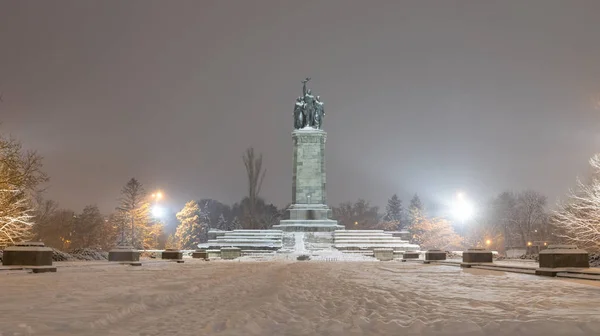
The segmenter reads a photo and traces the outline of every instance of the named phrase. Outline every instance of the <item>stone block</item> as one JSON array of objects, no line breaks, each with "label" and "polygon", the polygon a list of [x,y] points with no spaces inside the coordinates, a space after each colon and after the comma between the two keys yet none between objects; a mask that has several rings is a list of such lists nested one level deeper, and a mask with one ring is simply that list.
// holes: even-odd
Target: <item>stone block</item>
[{"label": "stone block", "polygon": [[579,249],[573,245],[551,245],[546,249],[539,252],[539,267],[542,268],[589,268],[589,254],[585,250]]},{"label": "stone block", "polygon": [[375,248],[377,249],[373,249],[374,257],[379,260],[382,261],[388,261],[393,260],[394,254],[393,256],[394,250],[390,248]]},{"label": "stone block", "polygon": [[183,252],[177,249],[166,249],[166,250],[162,252],[161,257],[162,259],[173,260],[179,260],[183,259]]},{"label": "stone block", "polygon": [[43,242],[27,242],[23,243],[18,243],[13,246],[8,247],[4,249],[2,261],[3,265],[12,266],[12,265],[35,266],[51,266],[52,262],[53,250],[50,248],[45,246]]},{"label": "stone block", "polygon": [[418,252],[405,252],[403,255],[403,260],[412,259],[419,259],[420,255],[420,253]]},{"label": "stone block", "polygon": [[468,250],[463,252],[462,259],[463,263],[472,263],[493,262],[492,252],[483,248],[469,248]]},{"label": "stone block", "polygon": [[428,250],[425,254],[425,260],[427,261],[446,260],[446,253],[445,251],[437,250]]},{"label": "stone block", "polygon": [[217,249],[208,249],[210,250],[206,250],[208,257],[208,259],[220,258],[221,256],[221,251]]},{"label": "stone block", "polygon": [[140,252],[131,246],[118,246],[109,251],[109,261],[113,262],[139,262]]},{"label": "stone block", "polygon": [[208,254],[206,250],[199,249],[201,250],[196,250],[196,251],[192,253],[192,258],[197,259],[201,259],[208,260]]},{"label": "stone block", "polygon": [[238,258],[241,256],[241,249],[236,247],[224,247],[222,248],[221,249],[221,258],[225,260],[230,260]]}]

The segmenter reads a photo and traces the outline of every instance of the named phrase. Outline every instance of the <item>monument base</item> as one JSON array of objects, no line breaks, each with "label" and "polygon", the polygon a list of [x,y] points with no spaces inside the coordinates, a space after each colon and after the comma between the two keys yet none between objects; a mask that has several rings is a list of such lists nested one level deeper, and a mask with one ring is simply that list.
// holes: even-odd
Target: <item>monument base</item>
[{"label": "monument base", "polygon": [[344,226],[338,224],[336,220],[322,219],[324,220],[291,220],[281,220],[279,225],[273,225],[273,229],[278,229],[287,232],[332,232],[336,230],[343,230]]}]

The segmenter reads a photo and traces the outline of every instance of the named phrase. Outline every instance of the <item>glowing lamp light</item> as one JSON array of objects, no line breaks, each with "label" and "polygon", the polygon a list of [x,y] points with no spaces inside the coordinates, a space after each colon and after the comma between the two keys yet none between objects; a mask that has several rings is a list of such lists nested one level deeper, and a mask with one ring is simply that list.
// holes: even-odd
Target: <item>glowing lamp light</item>
[{"label": "glowing lamp light", "polygon": [[532,242],[527,242],[527,246],[532,246]]},{"label": "glowing lamp light", "polygon": [[474,213],[474,209],[472,205],[465,197],[463,193],[457,193],[457,199],[454,203],[452,207],[452,212],[454,217],[460,221],[464,221],[470,219]]},{"label": "glowing lamp light", "polygon": [[486,241],[486,245],[490,245],[491,244],[491,240],[489,239],[487,240]]},{"label": "glowing lamp light", "polygon": [[152,211],[152,216],[156,218],[160,218],[164,216],[165,214],[165,210],[163,207],[156,205],[152,208],[151,213]]}]

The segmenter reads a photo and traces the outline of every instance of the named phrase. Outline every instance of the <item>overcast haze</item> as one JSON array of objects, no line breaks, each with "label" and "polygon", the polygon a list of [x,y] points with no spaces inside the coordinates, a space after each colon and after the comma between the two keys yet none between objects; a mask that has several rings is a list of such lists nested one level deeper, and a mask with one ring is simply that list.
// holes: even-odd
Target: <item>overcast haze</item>
[{"label": "overcast haze", "polygon": [[576,176],[586,173],[587,159],[600,148],[600,111],[593,109],[592,95],[600,92],[600,1],[347,1],[0,1],[0,6],[0,128],[20,139],[27,148],[38,150],[45,158],[45,168],[51,179],[48,196],[77,211],[87,204],[98,204],[104,212],[113,210],[120,190],[130,177],[137,177],[148,189],[163,188],[174,208],[191,199],[212,198],[231,204],[246,195],[246,180],[241,156],[248,145],[263,153],[267,171],[262,196],[279,206],[291,202],[293,106],[304,77],[312,77],[309,87],[325,101],[326,156],[329,204],[364,198],[381,207],[394,192],[406,200],[416,191],[427,201],[442,202],[459,189],[481,201],[506,189],[537,189],[553,201],[574,184]]}]

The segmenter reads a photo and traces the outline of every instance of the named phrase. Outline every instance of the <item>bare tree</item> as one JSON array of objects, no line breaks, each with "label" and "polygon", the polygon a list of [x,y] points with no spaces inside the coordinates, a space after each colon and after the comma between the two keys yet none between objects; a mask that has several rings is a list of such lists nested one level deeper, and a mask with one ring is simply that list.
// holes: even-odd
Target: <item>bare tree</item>
[{"label": "bare tree", "polygon": [[30,238],[34,214],[34,197],[37,187],[42,183],[48,180],[47,176],[41,171],[42,165],[42,157],[35,152],[24,151],[20,143],[13,138],[0,136],[0,246],[22,241]]},{"label": "bare tree", "polygon": [[249,228],[256,228],[258,224],[257,213],[256,214],[257,203],[266,170],[262,168],[262,153],[257,157],[255,156],[254,149],[251,147],[247,149],[243,158],[248,180],[248,197],[249,203],[246,212],[246,219],[249,223]]},{"label": "bare tree", "polygon": [[593,170],[590,182],[584,183],[578,178],[576,188],[571,190],[568,195],[568,200],[559,205],[559,210],[555,211],[552,218],[553,223],[558,227],[557,236],[564,239],[568,242],[593,251],[600,251],[600,154],[596,154],[591,158],[589,162]]}]

